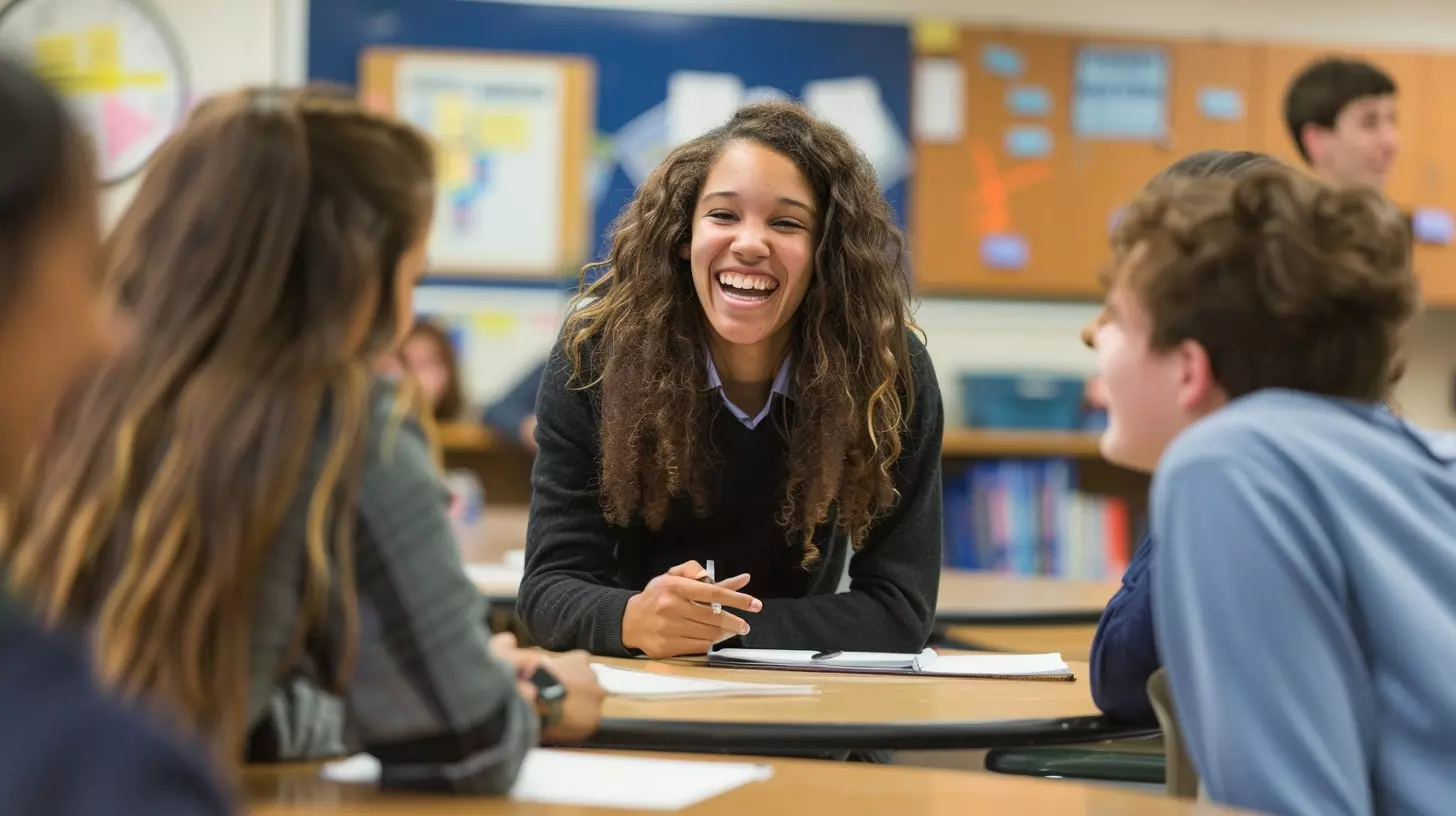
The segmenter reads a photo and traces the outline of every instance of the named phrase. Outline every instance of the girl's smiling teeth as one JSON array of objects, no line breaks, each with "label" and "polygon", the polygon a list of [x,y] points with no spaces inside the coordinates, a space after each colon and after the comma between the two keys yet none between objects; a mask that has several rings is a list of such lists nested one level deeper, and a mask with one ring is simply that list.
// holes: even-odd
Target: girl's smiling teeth
[{"label": "girl's smiling teeth", "polygon": [[778,281],[771,276],[758,274],[746,274],[728,271],[719,273],[717,277],[720,286],[726,294],[740,297],[758,299],[767,299],[779,286]]}]

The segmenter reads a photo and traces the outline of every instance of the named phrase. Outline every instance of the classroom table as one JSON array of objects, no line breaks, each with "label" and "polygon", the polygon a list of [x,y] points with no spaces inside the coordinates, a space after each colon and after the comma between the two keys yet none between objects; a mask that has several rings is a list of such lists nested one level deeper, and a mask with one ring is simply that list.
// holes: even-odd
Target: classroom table
[{"label": "classroom table", "polygon": [[[679,812],[692,816],[744,816],[748,814],[808,813],[847,816],[892,813],[919,814],[1002,813],[1111,814],[1123,816],[1163,816],[1233,814],[1241,812],[1188,801],[1125,791],[1110,787],[933,769],[780,759],[754,761],[773,765],[773,777],[746,785]],[[500,798],[471,798],[385,793],[370,785],[331,782],[320,778],[318,766],[281,766],[249,769],[242,775],[248,816],[298,816],[327,813],[344,816],[605,816],[626,811],[571,806],[519,803]],[[714,757],[674,757],[708,761],[723,761]]]},{"label": "classroom table", "polygon": [[1086,663],[1068,662],[1076,681],[1009,680],[826,673],[707,667],[701,657],[664,660],[594,658],[607,665],[671,675],[778,684],[816,685],[819,695],[678,700],[637,700],[613,697],[606,701],[603,720],[592,745],[597,747],[712,752],[951,750],[1078,743],[1152,734],[1157,728],[1120,726],[1101,717],[1091,698]]}]

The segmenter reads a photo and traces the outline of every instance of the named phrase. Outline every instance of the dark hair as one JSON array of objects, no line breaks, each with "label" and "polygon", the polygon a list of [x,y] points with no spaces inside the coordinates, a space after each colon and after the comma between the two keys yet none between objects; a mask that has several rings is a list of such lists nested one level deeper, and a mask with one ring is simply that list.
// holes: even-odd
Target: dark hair
[{"label": "dark hair", "polygon": [[671,500],[686,495],[700,514],[709,508],[709,471],[715,457],[710,431],[716,397],[705,387],[707,330],[688,264],[678,253],[689,241],[701,187],[723,149],[736,142],[757,143],[790,159],[805,177],[820,215],[814,236],[814,271],[793,328],[795,413],[788,434],[788,473],[779,520],[801,540],[805,565],[820,556],[812,535],[837,507],[837,524],[861,547],[871,522],[898,500],[890,472],[902,449],[901,429],[915,408],[907,329],[913,328],[903,238],[867,160],[840,130],[790,103],[762,103],[741,107],[728,123],[678,147],[653,171],[616,222],[606,274],[579,296],[563,330],[565,355],[581,385],[601,385],[601,503],[610,522],[627,526],[638,514],[652,530],[664,523]]},{"label": "dark hair", "polygon": [[448,373],[448,380],[444,390],[431,410],[434,417],[440,421],[448,421],[458,419],[464,407],[464,402],[456,352],[450,337],[440,325],[427,319],[416,322],[407,340],[419,337],[432,341]]},{"label": "dark hair", "polygon": [[[35,469],[12,506],[0,567],[50,624],[86,628],[100,677],[125,698],[146,697],[170,707],[185,723],[211,735],[225,757],[241,750],[250,672],[249,631],[266,558],[290,510],[306,506],[304,578],[295,650],[335,612],[345,632],[336,678],[347,677],[357,629],[352,567],[354,500],[362,474],[370,362],[395,342],[394,280],[401,257],[424,232],[433,198],[433,157],[427,138],[400,122],[368,113],[355,102],[326,92],[255,90],[224,95],[202,103],[155,157],[108,247],[108,271],[142,330],[132,349],[70,396],[58,414],[59,433],[43,441]],[[360,344],[355,319],[373,303],[369,331]]]},{"label": "dark hair", "polygon": [[1280,166],[1280,161],[1266,154],[1250,151],[1234,151],[1211,149],[1189,154],[1161,171],[1148,182],[1149,186],[1180,179],[1215,178],[1237,178],[1262,168]]},{"label": "dark hair", "polygon": [[1214,378],[1232,399],[1263,388],[1282,387],[1331,396],[1374,401],[1384,398],[1400,370],[1404,334],[1418,308],[1418,287],[1411,269],[1409,222],[1395,206],[1370,189],[1336,190],[1284,167],[1262,169],[1239,179],[1186,179],[1148,189],[1133,205],[1114,237],[1119,261],[1109,283],[1124,286],[1148,312],[1152,324],[1150,347],[1165,351],[1188,339],[1199,342],[1208,354]]},{"label": "dark hair", "polygon": [[0,54],[0,313],[11,306],[19,289],[25,285],[23,274],[39,226],[87,190],[81,183],[91,171],[85,136],[66,109],[62,100],[45,82],[13,58]]},{"label": "dark hair", "polygon": [[1368,97],[1394,95],[1399,91],[1395,82],[1383,69],[1363,60],[1331,56],[1312,63],[1303,69],[1291,83],[1286,93],[1284,107],[1286,125],[1299,152],[1308,164],[1311,158],[1303,141],[1303,132],[1306,126],[1312,124],[1324,129],[1332,129],[1341,111],[1354,100]]}]

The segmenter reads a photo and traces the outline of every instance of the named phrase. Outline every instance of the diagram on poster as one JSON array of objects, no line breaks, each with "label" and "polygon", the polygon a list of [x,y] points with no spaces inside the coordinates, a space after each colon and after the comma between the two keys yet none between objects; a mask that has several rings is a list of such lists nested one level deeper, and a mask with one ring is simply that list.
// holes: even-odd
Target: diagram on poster
[{"label": "diagram on poster", "polygon": [[400,115],[429,133],[436,140],[438,185],[435,220],[430,238],[431,266],[445,270],[496,271],[553,275],[561,271],[561,233],[563,172],[564,68],[553,62],[524,59],[496,59],[407,56],[398,60],[395,78],[396,109]]}]

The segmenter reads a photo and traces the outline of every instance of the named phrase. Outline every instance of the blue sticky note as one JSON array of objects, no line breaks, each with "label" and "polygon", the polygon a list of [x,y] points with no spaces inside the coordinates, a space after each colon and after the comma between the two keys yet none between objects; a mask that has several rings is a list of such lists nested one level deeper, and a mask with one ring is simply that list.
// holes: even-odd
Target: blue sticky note
[{"label": "blue sticky note", "polygon": [[1024,62],[1019,50],[1013,47],[1002,45],[991,44],[984,47],[982,53],[982,63],[984,70],[993,75],[1005,78],[1016,78],[1021,76],[1024,70]]},{"label": "blue sticky note", "polygon": [[1015,116],[1038,117],[1044,117],[1050,114],[1052,109],[1052,98],[1050,93],[1045,87],[1034,85],[1020,85],[1011,88],[1007,91],[1006,102],[1008,108]]},{"label": "blue sticky note", "polygon": [[1241,121],[1244,117],[1244,101],[1242,93],[1236,88],[1210,86],[1199,89],[1197,99],[1198,109],[1203,117],[1211,121],[1234,122]]},{"label": "blue sticky note", "polygon": [[1456,233],[1456,222],[1449,211],[1438,208],[1417,208],[1412,214],[1412,232],[1418,242],[1431,245],[1450,246]]},{"label": "blue sticky note", "polygon": [[1053,146],[1053,136],[1045,126],[1014,126],[1006,132],[1004,145],[1007,153],[1016,159],[1028,159],[1043,158],[1051,153]]},{"label": "blue sticky note", "polygon": [[1029,247],[1024,237],[1014,234],[994,234],[983,236],[981,244],[981,256],[983,264],[994,269],[1014,271],[1024,269],[1029,263]]}]

